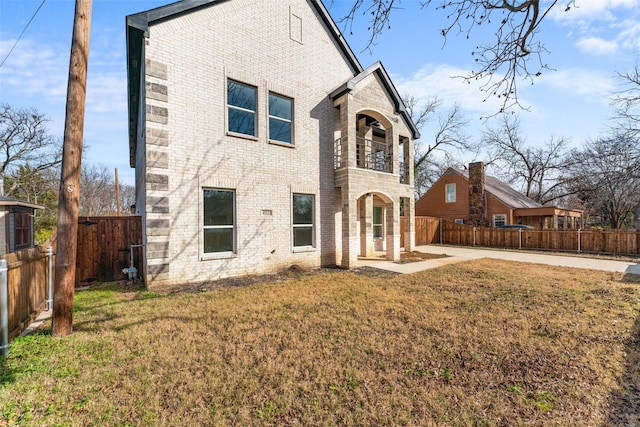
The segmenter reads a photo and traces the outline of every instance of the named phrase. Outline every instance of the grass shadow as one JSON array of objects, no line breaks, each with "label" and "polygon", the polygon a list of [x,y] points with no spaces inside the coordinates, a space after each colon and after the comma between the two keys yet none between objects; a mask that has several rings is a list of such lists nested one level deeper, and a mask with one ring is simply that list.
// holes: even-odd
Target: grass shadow
[{"label": "grass shadow", "polygon": [[625,345],[626,359],[624,365],[624,371],[618,379],[618,386],[609,398],[609,415],[602,427],[615,425],[626,426],[640,425],[640,317],[638,317],[635,323],[631,334],[627,339]]},{"label": "grass shadow", "polygon": [[[32,331],[28,334],[17,337],[11,344],[8,357],[0,356],[0,388],[15,381],[19,375],[23,373],[20,369],[15,368],[22,365],[19,363],[12,363],[12,357],[19,359],[23,358],[24,352],[32,351],[33,343],[43,340],[50,340],[51,336],[51,332],[50,328],[40,328]],[[41,356],[42,361],[41,365],[46,365],[46,356]],[[30,365],[29,369],[33,368]],[[48,347],[51,348],[53,344]]]},{"label": "grass shadow", "polygon": [[[640,314],[635,321],[630,334],[625,341],[625,351],[626,357],[624,363],[624,372],[617,378],[618,386],[612,393],[609,399],[609,414],[606,421],[602,427],[616,425],[627,426],[640,425]],[[625,274],[620,282],[635,285],[640,285],[640,275],[634,274]],[[630,291],[630,297],[639,293]]]},{"label": "grass shadow", "polygon": [[6,384],[13,382],[15,378],[15,374],[12,369],[8,366],[8,362],[6,357],[0,355],[0,388]]}]

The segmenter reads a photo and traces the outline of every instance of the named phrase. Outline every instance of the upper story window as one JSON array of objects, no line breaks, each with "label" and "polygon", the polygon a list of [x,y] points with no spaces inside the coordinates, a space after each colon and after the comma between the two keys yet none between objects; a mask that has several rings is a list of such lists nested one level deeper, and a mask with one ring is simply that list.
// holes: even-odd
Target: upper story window
[{"label": "upper story window", "polygon": [[446,196],[445,200],[447,203],[451,203],[456,202],[456,184],[454,183],[449,183],[451,184],[446,184]]},{"label": "upper story window", "polygon": [[203,189],[203,214],[204,221],[203,225],[204,253],[231,252],[235,252],[235,193],[233,190]]},{"label": "upper story window", "polygon": [[293,100],[289,98],[270,92],[269,97],[268,111],[269,117],[269,139],[275,141],[287,143],[293,143],[292,134]]},{"label": "upper story window", "polygon": [[228,126],[229,132],[253,136],[257,136],[256,128],[257,94],[257,88],[253,86],[248,85],[231,80],[227,80],[227,87]]}]

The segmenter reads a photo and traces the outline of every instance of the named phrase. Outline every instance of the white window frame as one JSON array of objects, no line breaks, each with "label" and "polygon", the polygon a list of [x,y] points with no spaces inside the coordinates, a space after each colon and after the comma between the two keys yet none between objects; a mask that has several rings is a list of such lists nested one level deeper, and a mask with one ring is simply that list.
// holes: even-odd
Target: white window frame
[{"label": "white window frame", "polygon": [[[232,78],[227,78],[225,89],[226,121],[225,126],[229,134],[245,138],[254,139],[258,138],[259,119],[258,114],[259,102],[258,87],[254,85],[248,84]],[[256,109],[252,110],[230,104],[229,103],[229,96],[228,92],[230,83],[233,83],[253,89],[255,93],[255,101]],[[247,134],[231,130],[229,126],[229,112],[231,109],[253,114],[254,118],[254,134]]]},{"label": "white window frame", "polygon": [[[294,99],[291,97],[283,95],[273,91],[268,91],[267,98],[267,129],[269,142],[272,142],[278,144],[289,145],[293,146],[295,141],[294,134],[294,112],[295,114],[294,105]],[[272,96],[289,100],[291,103],[291,119],[286,119],[282,117],[276,116],[271,114],[270,107],[270,97]],[[273,119],[282,122],[288,123],[290,127],[290,142],[278,140],[271,137],[270,130],[270,123],[271,119]]]},{"label": "white window frame", "polygon": [[[505,214],[494,214],[493,217],[493,226],[494,228],[498,227],[502,225],[507,225],[507,215]],[[503,219],[501,225],[497,225],[497,221],[498,222],[500,217],[504,218]]]},{"label": "white window frame", "polygon": [[[219,188],[203,187],[201,190],[202,200],[202,204],[201,206],[203,215],[202,222],[202,230],[201,234],[202,242],[202,253],[206,256],[223,256],[237,253],[237,215],[236,192],[234,189]],[[231,192],[233,196],[232,202],[233,204],[233,223],[230,225],[204,225],[204,203],[205,197],[204,195],[205,191],[212,191]],[[204,235],[207,229],[232,229],[232,251],[219,251],[205,252],[205,242]]]},{"label": "white window frame", "polygon": [[[316,195],[308,193],[292,193],[291,202],[291,243],[294,250],[301,250],[315,248],[316,246],[316,228],[315,224],[316,220],[315,216],[316,212]],[[308,196],[312,197],[312,210],[311,215],[312,223],[310,224],[306,223],[302,224],[298,224],[294,223],[294,198],[297,196]],[[305,245],[295,246],[295,234],[294,232],[296,228],[307,228],[311,227],[312,240],[311,245]]]},{"label": "white window frame", "polygon": [[455,219],[455,223],[458,224],[464,224],[464,219]]},{"label": "white window frame", "polygon": [[[445,202],[448,203],[455,203],[457,199],[456,193],[457,189],[456,183],[447,183],[449,184],[445,184]],[[451,193],[450,188],[454,189]]]}]

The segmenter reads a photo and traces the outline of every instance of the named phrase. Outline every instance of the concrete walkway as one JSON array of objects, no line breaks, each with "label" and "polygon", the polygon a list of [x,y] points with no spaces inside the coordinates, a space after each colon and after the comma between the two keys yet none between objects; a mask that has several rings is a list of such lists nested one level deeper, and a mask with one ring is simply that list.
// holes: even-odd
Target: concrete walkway
[{"label": "concrete walkway", "polygon": [[429,260],[412,263],[400,264],[382,260],[359,260],[359,265],[373,267],[394,272],[408,274],[452,263],[467,261],[475,259],[487,258],[566,267],[616,272],[640,275],[640,263],[594,258],[567,256],[515,251],[511,251],[437,245],[416,246],[416,251],[434,254],[446,254],[447,258]]}]

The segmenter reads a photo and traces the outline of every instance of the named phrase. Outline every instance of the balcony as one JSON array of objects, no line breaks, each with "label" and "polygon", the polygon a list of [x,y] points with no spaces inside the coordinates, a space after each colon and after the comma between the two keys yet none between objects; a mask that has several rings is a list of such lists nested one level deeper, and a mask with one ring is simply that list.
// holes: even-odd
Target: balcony
[{"label": "balcony", "polygon": [[[363,138],[356,138],[356,166],[359,168],[389,173],[393,173],[393,148],[392,144]],[[335,169],[346,166],[345,161],[342,156],[343,148],[341,139],[339,137],[334,144],[335,155],[334,162]]]},{"label": "balcony", "polygon": [[[375,141],[364,138],[356,138],[356,164],[358,168],[389,173],[393,173],[393,156],[392,145],[384,142]],[[338,169],[347,166],[346,160],[343,155],[343,146],[341,138],[337,138],[334,143],[334,169]],[[399,182],[403,184],[408,184],[409,171],[401,156],[399,164]]]}]

